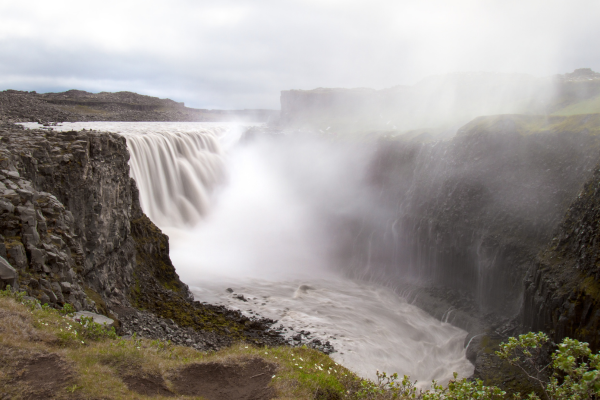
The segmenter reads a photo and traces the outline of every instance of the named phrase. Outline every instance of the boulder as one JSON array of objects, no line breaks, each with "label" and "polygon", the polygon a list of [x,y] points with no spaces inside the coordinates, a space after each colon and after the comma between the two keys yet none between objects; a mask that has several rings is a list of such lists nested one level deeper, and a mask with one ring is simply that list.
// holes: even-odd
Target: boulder
[{"label": "boulder", "polygon": [[71,283],[67,282],[60,282],[61,291],[66,294],[72,293],[71,292],[72,287]]},{"label": "boulder", "polygon": [[54,294],[55,294],[57,298],[57,302],[60,304],[64,304],[65,302],[62,292],[62,290],[61,285],[57,282],[52,282],[51,285],[52,290]]},{"label": "boulder", "polygon": [[8,250],[8,255],[14,262],[14,264],[17,268],[22,269],[26,268],[28,264],[27,258],[24,247],[21,243],[13,243]]},{"label": "boulder", "polygon": [[32,265],[36,268],[37,271],[42,270],[45,265],[46,259],[46,254],[43,250],[35,248],[31,247],[33,248],[30,248],[31,256],[31,261]]},{"label": "boulder", "polygon": [[94,322],[98,323],[98,324],[102,325],[106,324],[106,326],[113,326],[114,322],[114,320],[103,315],[102,315],[87,311],[79,311],[74,314],[73,320],[81,320],[81,317],[85,317],[92,318]]},{"label": "boulder", "polygon": [[58,301],[57,297],[53,291],[48,289],[43,289],[43,291],[47,296],[49,300],[50,303],[54,304]]},{"label": "boulder", "polygon": [[45,279],[41,278],[40,277],[39,282],[40,286],[44,289],[52,290],[51,289],[50,282]]},{"label": "boulder", "polygon": [[2,257],[0,257],[0,279],[11,285],[12,287],[16,287],[17,281],[17,274],[16,270],[12,267],[8,261]]},{"label": "boulder", "polygon": [[38,299],[42,305],[50,303],[50,299],[46,293],[42,292],[38,297]]}]

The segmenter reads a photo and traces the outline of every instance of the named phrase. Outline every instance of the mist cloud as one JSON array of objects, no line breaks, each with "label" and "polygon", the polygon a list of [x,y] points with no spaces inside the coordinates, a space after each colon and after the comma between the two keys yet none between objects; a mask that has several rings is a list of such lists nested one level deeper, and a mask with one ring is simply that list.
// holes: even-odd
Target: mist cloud
[{"label": "mist cloud", "polygon": [[522,72],[540,76],[568,72],[579,67],[600,68],[600,26],[597,22],[600,3],[590,0],[565,2],[556,0],[488,1],[462,0],[450,2],[438,0],[412,1],[279,1],[261,0],[249,2],[234,0],[216,2],[200,1],[119,1],[90,2],[59,0],[45,1],[0,2],[0,89],[55,91],[77,88],[95,92],[127,90],[183,101],[190,106],[208,108],[279,108],[279,90],[324,87],[366,87],[383,88],[401,84],[412,84],[429,75],[460,71]]}]

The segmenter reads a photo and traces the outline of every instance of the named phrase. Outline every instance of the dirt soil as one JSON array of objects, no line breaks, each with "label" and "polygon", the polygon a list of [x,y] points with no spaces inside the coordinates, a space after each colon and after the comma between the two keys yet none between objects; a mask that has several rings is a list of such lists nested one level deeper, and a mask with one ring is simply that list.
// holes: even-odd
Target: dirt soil
[{"label": "dirt soil", "polygon": [[[177,395],[200,396],[208,400],[270,400],[277,396],[275,390],[268,386],[277,367],[258,358],[253,358],[239,364],[219,363],[215,362],[192,364],[170,373],[172,392],[161,375],[145,374],[141,371],[131,374],[131,370],[122,373],[121,378],[129,389],[145,397],[159,396],[172,397]],[[65,361],[58,354],[48,353],[41,353],[19,361],[14,371],[10,386],[14,388],[18,388],[18,392],[4,393],[0,390],[0,399],[12,399],[15,394],[19,399],[32,400],[70,397],[65,390],[72,382],[73,374]]]},{"label": "dirt soil", "polygon": [[61,359],[58,355],[50,353],[51,354],[41,354],[18,364],[17,371],[13,379],[14,385],[20,388],[21,395],[23,399],[27,400],[50,399],[58,392],[64,393],[64,388],[68,385],[71,380],[71,373],[65,361]]},{"label": "dirt soil", "polygon": [[253,358],[242,364],[229,365],[217,363],[192,364],[176,372],[171,379],[175,391],[179,394],[201,396],[209,400],[269,400],[276,396],[275,390],[268,387],[276,368],[273,364],[266,363],[263,359]]},{"label": "dirt soil", "polygon": [[140,375],[121,376],[124,383],[127,385],[128,389],[142,395],[150,396],[154,396],[158,395],[172,397],[175,394],[168,389],[162,376],[158,375],[148,375],[144,376]]}]

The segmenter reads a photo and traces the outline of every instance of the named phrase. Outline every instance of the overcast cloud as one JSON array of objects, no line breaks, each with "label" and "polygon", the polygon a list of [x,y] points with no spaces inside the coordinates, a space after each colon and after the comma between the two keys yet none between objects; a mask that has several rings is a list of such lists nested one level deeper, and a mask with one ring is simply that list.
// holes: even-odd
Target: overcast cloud
[{"label": "overcast cloud", "polygon": [[212,0],[139,0],[100,1],[76,0],[0,0],[0,89],[59,91],[75,88],[94,92],[127,90],[186,102],[188,106],[203,108],[279,108],[279,91],[286,89],[311,89],[317,87],[371,87],[379,89],[402,84],[412,84],[429,75],[460,71],[520,72],[541,76],[568,72],[581,67],[600,68],[600,0],[378,0],[360,1],[338,0]]}]

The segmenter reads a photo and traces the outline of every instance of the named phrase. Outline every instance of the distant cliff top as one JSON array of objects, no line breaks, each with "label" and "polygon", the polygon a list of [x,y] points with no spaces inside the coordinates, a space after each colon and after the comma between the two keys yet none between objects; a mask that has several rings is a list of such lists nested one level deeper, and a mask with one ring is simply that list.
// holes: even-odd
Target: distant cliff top
[{"label": "distant cliff top", "polygon": [[600,73],[595,72],[590,68],[580,68],[571,73],[567,73],[563,75],[558,75],[557,77],[565,81],[577,82],[598,80],[600,82]]},{"label": "distant cliff top", "polygon": [[65,92],[41,94],[34,92],[11,90],[0,92],[0,121],[17,122],[38,122],[43,123],[54,122],[103,121],[188,121],[192,122],[213,121],[236,121],[263,122],[279,117],[279,112],[275,110],[210,110],[185,107],[184,103],[125,91],[113,93],[107,92],[94,93],[78,90],[70,90]]},{"label": "distant cliff top", "polygon": [[79,102],[106,102],[130,104],[163,107],[184,107],[184,102],[176,102],[170,99],[162,99],[150,96],[138,94],[133,92],[125,91],[117,92],[113,93],[109,92],[92,93],[80,90],[73,89],[65,92],[40,94],[39,96],[47,101],[58,100],[67,100]]},{"label": "distant cliff top", "polygon": [[540,78],[525,74],[479,72],[457,73],[431,76],[411,86],[400,86],[379,90],[364,88],[347,89],[337,88],[319,88],[311,90],[289,90],[281,92],[281,123],[289,127],[309,127],[321,129],[331,128],[335,131],[376,131],[394,134],[421,129],[455,130],[474,118],[481,116],[506,114],[549,115],[575,115],[600,113],[600,74],[589,68],[580,68],[571,73]]}]

